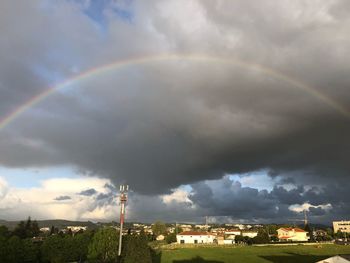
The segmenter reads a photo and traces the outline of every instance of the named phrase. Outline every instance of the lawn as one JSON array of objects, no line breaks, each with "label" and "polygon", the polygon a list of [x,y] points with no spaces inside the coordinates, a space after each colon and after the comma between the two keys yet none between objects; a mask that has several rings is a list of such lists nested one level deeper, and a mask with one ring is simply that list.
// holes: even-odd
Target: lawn
[{"label": "lawn", "polygon": [[315,262],[337,254],[350,254],[350,246],[330,245],[317,245],[277,246],[273,246],[257,247],[253,246],[237,247],[202,247],[186,248],[166,249],[162,249],[158,256],[157,263],[237,263],[257,263],[262,262],[285,263],[294,262],[302,263]]}]

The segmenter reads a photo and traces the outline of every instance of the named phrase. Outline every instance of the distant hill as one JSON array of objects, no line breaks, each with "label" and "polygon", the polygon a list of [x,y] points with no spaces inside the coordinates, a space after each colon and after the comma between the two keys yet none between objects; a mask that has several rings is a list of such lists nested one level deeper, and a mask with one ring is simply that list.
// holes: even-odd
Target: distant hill
[{"label": "distant hill", "polygon": [[[72,221],[66,220],[57,219],[53,220],[37,220],[39,227],[49,227],[54,226],[60,229],[65,228],[68,226],[86,226],[90,229],[95,229],[99,226],[98,225],[90,221]],[[9,229],[13,229],[17,226],[20,221],[13,221],[1,220],[0,218],[0,225],[3,225],[9,228]],[[36,219],[31,219],[34,220]]]}]

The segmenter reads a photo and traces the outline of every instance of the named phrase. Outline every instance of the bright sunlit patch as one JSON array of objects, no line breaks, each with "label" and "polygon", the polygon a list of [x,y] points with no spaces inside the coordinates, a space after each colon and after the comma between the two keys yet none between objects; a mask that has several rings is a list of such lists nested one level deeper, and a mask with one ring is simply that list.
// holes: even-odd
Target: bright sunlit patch
[{"label": "bright sunlit patch", "polygon": [[273,187],[276,182],[273,178],[269,176],[267,171],[263,170],[260,171],[259,171],[243,174],[237,175],[239,174],[229,175],[230,180],[240,182],[243,187],[248,187],[255,188],[259,190],[261,190],[265,189],[269,191],[270,191],[274,188]]},{"label": "bright sunlit patch", "polygon": [[176,189],[176,190],[172,192],[172,193],[168,195],[164,195],[162,196],[163,202],[167,204],[172,202],[185,203],[192,203],[192,201],[188,198],[189,192],[186,191],[181,189]]},{"label": "bright sunlit patch", "polygon": [[314,208],[320,208],[324,210],[329,210],[333,207],[332,206],[331,204],[327,204],[315,206],[308,203],[301,204],[303,205],[296,204],[289,206],[288,210],[295,212],[300,213],[306,210],[307,211],[309,211],[311,207]]}]

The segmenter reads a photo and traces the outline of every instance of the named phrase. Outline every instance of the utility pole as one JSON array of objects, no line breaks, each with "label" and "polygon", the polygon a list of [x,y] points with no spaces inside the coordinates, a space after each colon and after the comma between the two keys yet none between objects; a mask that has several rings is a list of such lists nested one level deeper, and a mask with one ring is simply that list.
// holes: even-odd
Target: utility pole
[{"label": "utility pole", "polygon": [[303,210],[304,214],[304,224],[305,228],[307,224],[308,226],[308,222],[307,213],[306,209]]},{"label": "utility pole", "polygon": [[118,256],[121,256],[122,244],[122,234],[125,217],[125,208],[127,200],[127,194],[129,187],[128,185],[120,185],[120,224],[120,232],[119,241]]}]

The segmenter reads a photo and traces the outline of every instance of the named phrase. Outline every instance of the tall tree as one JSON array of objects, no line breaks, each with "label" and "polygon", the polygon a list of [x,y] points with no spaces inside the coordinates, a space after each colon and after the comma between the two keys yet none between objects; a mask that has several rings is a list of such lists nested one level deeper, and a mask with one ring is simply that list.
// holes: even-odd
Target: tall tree
[{"label": "tall tree", "polygon": [[39,236],[40,232],[40,229],[37,221],[35,220],[34,220],[31,225],[31,232],[33,237],[38,236]]},{"label": "tall tree", "polygon": [[136,262],[141,263],[152,263],[152,259],[150,247],[149,248],[148,243],[146,235],[142,234],[138,235],[130,235],[127,243],[125,256],[123,260],[123,263],[132,263]]},{"label": "tall tree", "polygon": [[259,229],[258,232],[257,236],[253,238],[253,243],[260,244],[264,244],[269,243],[270,239],[268,233],[265,229]]},{"label": "tall tree", "polygon": [[91,260],[97,260],[100,262],[115,262],[118,257],[118,253],[117,255],[119,241],[118,237],[118,233],[115,228],[110,227],[102,228],[97,231],[93,237],[88,249],[88,258]]},{"label": "tall tree", "polygon": [[154,236],[157,236],[161,234],[165,234],[166,232],[166,228],[167,230],[165,223],[160,221],[155,222],[152,226],[152,231]]},{"label": "tall tree", "polygon": [[16,263],[23,262],[24,257],[23,244],[21,239],[17,236],[12,236],[8,241],[8,258],[7,256],[8,263]]},{"label": "tall tree", "polygon": [[13,234],[20,238],[26,238],[26,225],[24,221],[20,221],[20,222],[16,227],[13,232]]}]

